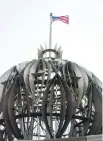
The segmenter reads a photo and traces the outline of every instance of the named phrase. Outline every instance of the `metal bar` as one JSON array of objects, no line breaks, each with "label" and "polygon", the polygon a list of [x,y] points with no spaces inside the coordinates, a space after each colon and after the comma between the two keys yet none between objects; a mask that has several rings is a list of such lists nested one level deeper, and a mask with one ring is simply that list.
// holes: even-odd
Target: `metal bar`
[{"label": "metal bar", "polygon": [[[49,41],[49,49],[53,48],[52,47],[52,13],[50,13],[50,28]],[[51,57],[51,52],[49,52],[49,57]]]},{"label": "metal bar", "polygon": [[[89,136],[75,137],[66,138],[54,139],[49,139],[39,140],[42,141],[102,141],[102,134],[98,135],[93,135]],[[39,141],[37,140],[17,140],[20,141]]]}]

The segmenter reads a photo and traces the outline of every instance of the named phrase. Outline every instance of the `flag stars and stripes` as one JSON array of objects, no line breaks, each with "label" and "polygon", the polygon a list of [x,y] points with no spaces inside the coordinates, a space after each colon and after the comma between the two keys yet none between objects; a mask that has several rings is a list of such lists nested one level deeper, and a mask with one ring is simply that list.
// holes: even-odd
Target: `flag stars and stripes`
[{"label": "flag stars and stripes", "polygon": [[57,21],[61,21],[67,24],[69,24],[69,16],[67,15],[63,16],[52,16],[52,22]]}]

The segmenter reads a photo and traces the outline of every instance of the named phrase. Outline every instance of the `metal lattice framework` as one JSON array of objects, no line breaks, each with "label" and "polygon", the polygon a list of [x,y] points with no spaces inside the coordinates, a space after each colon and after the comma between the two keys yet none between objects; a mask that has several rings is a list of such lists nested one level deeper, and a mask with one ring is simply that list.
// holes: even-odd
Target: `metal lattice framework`
[{"label": "metal lattice framework", "polygon": [[[61,48],[49,49],[45,50],[42,46],[38,51],[38,59],[27,62],[22,63],[17,66],[15,66],[10,69],[0,77],[0,141],[11,141],[19,139],[26,139],[31,140],[29,139],[41,140],[47,138],[63,138],[76,137],[90,135],[100,134],[102,129],[102,84],[98,78],[92,73],[75,63],[62,59],[62,53]],[[49,57],[42,57],[50,51],[54,53],[55,58]]]}]

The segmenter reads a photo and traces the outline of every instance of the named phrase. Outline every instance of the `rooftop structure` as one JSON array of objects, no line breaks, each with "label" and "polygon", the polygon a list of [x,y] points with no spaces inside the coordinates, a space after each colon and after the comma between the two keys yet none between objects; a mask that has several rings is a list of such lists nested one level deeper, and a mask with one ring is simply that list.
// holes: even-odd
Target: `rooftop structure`
[{"label": "rooftop structure", "polygon": [[[13,67],[3,74],[0,78],[0,136],[3,141],[23,140],[21,139],[30,140],[43,140],[54,139],[58,138],[63,139],[74,137],[77,137],[93,135],[97,135],[102,133],[102,83],[94,74],[90,72],[86,69],[73,62],[66,60],[62,60],[62,53],[61,48],[56,47],[53,49],[45,49],[41,46],[38,50],[38,58],[31,61],[27,61]],[[50,57],[46,55],[51,52],[52,52]]]}]

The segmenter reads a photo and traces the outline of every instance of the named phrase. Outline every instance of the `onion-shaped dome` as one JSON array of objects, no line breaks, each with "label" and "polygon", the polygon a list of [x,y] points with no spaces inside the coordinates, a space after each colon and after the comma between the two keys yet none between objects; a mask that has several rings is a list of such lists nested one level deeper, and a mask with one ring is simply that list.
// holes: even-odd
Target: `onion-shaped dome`
[{"label": "onion-shaped dome", "polygon": [[[67,138],[73,136],[73,137],[89,135],[93,135],[101,133],[102,123],[102,83],[95,75],[84,68],[73,62],[66,60],[62,60],[62,53],[61,48],[56,48],[56,45],[54,49],[45,49],[41,46],[38,50],[38,58],[31,61],[24,62],[18,65],[13,67],[3,74],[0,78],[0,137],[6,141],[12,141],[15,139],[26,139],[30,140],[32,139],[39,140],[47,138]],[[44,57],[49,52],[54,52],[54,57]]]}]

